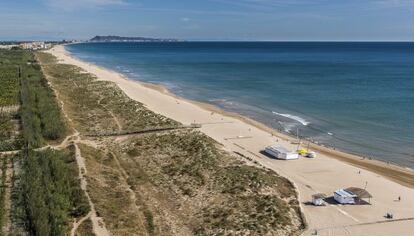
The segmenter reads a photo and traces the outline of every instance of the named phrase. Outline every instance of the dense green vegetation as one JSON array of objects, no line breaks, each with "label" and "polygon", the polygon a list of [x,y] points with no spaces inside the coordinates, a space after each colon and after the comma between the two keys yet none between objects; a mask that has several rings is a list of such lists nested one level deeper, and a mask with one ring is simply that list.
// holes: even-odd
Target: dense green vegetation
[{"label": "dense green vegetation", "polygon": [[[23,143],[22,138],[17,135],[18,127],[18,123],[22,125],[24,139],[32,148],[39,147],[49,140],[56,140],[64,136],[66,132],[66,127],[61,117],[60,110],[53,93],[43,75],[39,65],[37,65],[33,54],[29,52],[21,50],[0,50],[0,151],[8,151],[21,149]],[[20,104],[20,110],[17,109]],[[16,120],[20,122],[12,122]]]},{"label": "dense green vegetation", "polygon": [[[12,205],[13,225],[10,233],[36,235],[67,235],[72,219],[86,215],[90,210],[89,204],[83,190],[80,187],[79,175],[73,147],[63,150],[55,150],[49,149],[43,150],[35,149],[47,144],[47,142],[60,139],[65,136],[67,129],[53,91],[50,87],[32,53],[27,51],[19,50],[0,51],[0,151],[23,149],[15,159],[15,175],[12,182]],[[0,191],[0,227],[3,222],[4,214],[4,187]],[[2,171],[1,182],[3,186],[6,177],[7,159],[4,158],[0,165]]]},{"label": "dense green vegetation", "polygon": [[18,118],[13,115],[7,114],[0,114],[0,152],[7,151],[18,150],[22,148],[23,142],[22,138],[18,134],[17,130],[18,124]]},{"label": "dense green vegetation", "polygon": [[15,105],[17,105],[19,101],[19,67],[20,67],[26,64],[30,57],[28,53],[23,51],[0,50],[0,84],[1,82],[0,91],[0,107]]},{"label": "dense green vegetation", "polygon": [[27,156],[23,155],[23,160],[22,172],[19,177],[19,180],[16,209],[16,217],[23,228],[32,235],[66,235],[68,231],[68,224],[72,218],[84,216],[90,211],[88,202],[81,189],[77,178],[78,174],[77,167],[75,162],[73,150],[67,151],[57,151],[48,149],[44,151],[29,151]]},{"label": "dense green vegetation", "polygon": [[1,84],[0,89],[0,106],[5,106],[16,105],[18,102],[18,67],[16,66],[7,65],[5,66],[0,64],[0,80]]},{"label": "dense green vegetation", "polygon": [[54,94],[47,81],[43,75],[40,66],[34,63],[31,63],[24,67],[22,73],[20,97],[21,97],[21,116],[25,139],[30,147],[39,147],[46,140],[56,140],[64,136],[66,132],[66,127],[60,113],[60,108],[57,103]]},{"label": "dense green vegetation", "polygon": [[19,68],[26,62],[27,56],[23,51],[18,51],[0,50],[0,151],[8,151],[20,149],[22,143],[21,139],[17,133],[18,108],[19,102]]}]

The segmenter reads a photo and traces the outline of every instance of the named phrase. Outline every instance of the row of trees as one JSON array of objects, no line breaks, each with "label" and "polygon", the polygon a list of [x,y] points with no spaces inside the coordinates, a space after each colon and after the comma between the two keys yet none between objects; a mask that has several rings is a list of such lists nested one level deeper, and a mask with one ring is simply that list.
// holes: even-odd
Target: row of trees
[{"label": "row of trees", "polygon": [[43,74],[40,67],[34,60],[33,54],[29,52],[23,52],[22,59],[19,84],[20,92],[20,109],[19,113],[22,126],[22,133],[24,142],[23,149],[19,157],[21,170],[14,180],[13,195],[13,214],[16,224],[30,235],[67,235],[70,221],[75,217],[85,216],[90,210],[88,202],[84,193],[80,186],[78,169],[75,160],[73,147],[67,150],[60,151],[48,149],[40,151],[34,149],[42,146],[48,141],[61,139],[66,133],[67,129],[53,92]]},{"label": "row of trees", "polygon": [[27,63],[30,59],[30,53],[20,50],[21,51],[0,50],[0,84],[1,82],[0,91],[0,107],[13,105],[17,105],[19,101],[18,97],[19,93],[19,82],[18,84],[19,76],[19,67]]},{"label": "row of trees", "polygon": [[89,205],[76,177],[77,173],[76,166],[73,153],[68,151],[58,151],[49,149],[41,152],[29,151],[23,157],[22,173],[19,179],[19,189],[17,198],[18,206],[16,210],[17,216],[23,224],[23,227],[32,235],[67,235],[69,222],[73,218],[86,215],[90,210]]},{"label": "row of trees", "polygon": [[66,127],[61,115],[60,109],[57,103],[53,92],[43,75],[40,66],[36,64],[30,64],[22,67],[22,77],[20,81],[20,87],[21,117],[24,133],[24,138],[30,147],[38,147],[46,140],[56,140],[62,137],[66,134]]},{"label": "row of trees", "polygon": [[19,91],[18,84],[18,67],[14,66],[6,65],[1,65],[0,68],[0,80],[1,84],[0,89],[0,107],[15,105],[18,103],[18,89]]}]

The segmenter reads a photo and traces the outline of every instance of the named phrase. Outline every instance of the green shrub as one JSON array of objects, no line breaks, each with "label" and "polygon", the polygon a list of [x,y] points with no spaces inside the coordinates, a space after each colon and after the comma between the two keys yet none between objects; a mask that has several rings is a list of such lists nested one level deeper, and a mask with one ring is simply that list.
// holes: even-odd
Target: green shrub
[{"label": "green shrub", "polygon": [[19,181],[17,205],[18,207],[17,211],[21,213],[20,217],[27,231],[32,235],[66,235],[71,218],[85,216],[90,210],[87,199],[80,187],[76,165],[73,161],[73,152],[65,151],[57,151],[49,149],[42,152],[28,151],[26,156],[22,156],[22,169],[19,177]]}]

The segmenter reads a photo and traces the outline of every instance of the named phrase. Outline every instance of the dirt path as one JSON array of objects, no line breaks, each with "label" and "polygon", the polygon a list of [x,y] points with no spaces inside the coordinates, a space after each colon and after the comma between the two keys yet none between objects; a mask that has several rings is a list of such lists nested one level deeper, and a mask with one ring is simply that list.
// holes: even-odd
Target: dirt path
[{"label": "dirt path", "polygon": [[[127,180],[128,180],[129,176],[125,170],[121,165],[118,159],[115,154],[111,153],[121,174],[122,179],[125,184],[127,190],[130,196],[130,198],[132,202],[132,204],[131,204],[135,211],[137,211],[138,215],[138,221],[140,221],[136,223],[140,224],[140,228],[145,229],[146,229],[145,222],[144,218],[143,220],[143,215],[141,214],[140,207],[136,204],[137,198],[135,191],[133,191]],[[148,235],[148,233],[146,232],[140,232],[144,235]]]},{"label": "dirt path", "polygon": [[20,107],[19,105],[13,105],[11,106],[6,106],[0,107],[0,114],[6,115],[4,114],[13,114],[17,113]]},{"label": "dirt path", "polygon": [[2,229],[3,236],[4,235],[9,235],[11,226],[11,191],[13,175],[14,174],[13,169],[13,162],[11,158],[9,158],[5,161],[7,162],[6,167],[7,165],[6,172],[6,176],[5,183],[3,183],[4,187],[5,187],[4,192],[5,190],[4,205],[4,216],[3,214],[4,219],[4,223]]},{"label": "dirt path", "polygon": [[[86,177],[87,171],[84,158],[82,156],[79,148],[76,142],[80,140],[80,138],[78,135],[78,139],[74,142],[75,150],[75,155],[77,163],[79,170],[79,176],[81,183],[81,189],[84,191],[89,203],[91,210],[89,214],[88,214],[92,222],[93,227],[93,231],[96,235],[101,236],[110,236],[111,234],[106,228],[105,224],[102,218],[97,216],[97,215],[94,204],[91,199],[87,191],[87,182]],[[71,232],[71,236],[74,236],[78,227],[81,223],[83,221],[87,219],[89,217],[87,217],[82,219],[78,222],[75,222],[73,228]]]},{"label": "dirt path", "polygon": [[83,222],[91,217],[92,213],[92,211],[90,211],[86,216],[82,218],[78,221],[75,220],[73,224],[73,228],[71,230],[71,234],[69,235],[74,236],[76,235],[76,232],[79,227]]},{"label": "dirt path", "polygon": [[12,151],[0,152],[0,157],[7,156],[8,155],[12,155],[17,154],[22,150],[14,150],[16,151]]},{"label": "dirt path", "polygon": [[[107,230],[103,220],[101,217],[98,217],[96,212],[95,207],[87,191],[87,182],[85,176],[87,172],[85,162],[82,156],[79,148],[77,143],[84,143],[91,144],[92,142],[88,140],[81,140],[79,132],[75,130],[75,133],[66,137],[60,144],[56,145],[48,145],[34,150],[39,151],[44,150],[50,148],[57,150],[64,149],[73,144],[75,148],[75,156],[79,170],[79,176],[81,184],[81,189],[84,191],[89,203],[91,210],[87,215],[78,221],[75,221],[71,230],[71,236],[75,236],[77,230],[80,225],[86,220],[90,218],[93,224],[93,230],[96,235],[101,236],[111,236],[110,232]],[[2,231],[6,236],[10,229],[11,223],[10,219],[11,199],[11,191],[10,187],[13,176],[13,166],[12,162],[7,159],[7,168],[6,181],[4,185],[6,186],[5,193],[5,208],[6,224],[2,227]],[[17,154],[21,150],[17,151],[1,152],[0,157],[5,158],[9,155]],[[126,175],[125,171],[121,171],[123,176]],[[129,193],[133,192],[130,188]]]},{"label": "dirt path", "polygon": [[[86,177],[87,171],[84,159],[81,154],[80,150],[77,144],[83,142],[80,137],[80,133],[75,129],[73,128],[74,134],[68,136],[58,145],[48,147],[56,149],[61,149],[73,144],[75,148],[75,156],[79,171],[79,176],[80,180],[81,188],[84,192],[88,200],[91,210],[87,215],[78,221],[74,221],[73,227],[71,231],[71,236],[75,235],[78,228],[86,219],[90,218],[92,222],[93,226],[93,231],[96,235],[101,236],[110,236],[111,234],[106,228],[105,224],[102,218],[98,217],[95,208],[95,206],[90,197],[87,191],[87,182]],[[41,69],[47,80],[48,78],[50,88],[52,89],[56,96],[57,101],[60,103],[61,110],[64,117],[68,122],[68,127],[73,127],[73,121],[72,120],[65,111],[65,105],[62,99],[60,99],[60,94],[53,86],[50,82],[49,78],[50,76],[46,73],[42,67]],[[36,61],[40,61],[37,57]]]},{"label": "dirt path", "polygon": [[113,119],[115,122],[118,128],[118,131],[122,131],[122,126],[118,119],[113,113],[113,112],[108,109],[107,112],[108,110],[109,114],[113,117]]}]

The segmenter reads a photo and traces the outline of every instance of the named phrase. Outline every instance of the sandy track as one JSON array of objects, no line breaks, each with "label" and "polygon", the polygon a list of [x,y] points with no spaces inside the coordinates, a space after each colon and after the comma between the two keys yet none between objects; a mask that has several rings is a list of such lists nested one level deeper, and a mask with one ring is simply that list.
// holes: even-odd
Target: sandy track
[{"label": "sandy track", "polygon": [[[74,134],[66,137],[59,145],[51,146],[47,146],[46,148],[51,147],[49,148],[60,149],[65,148],[70,145],[73,144],[75,148],[75,156],[78,168],[79,176],[81,187],[85,194],[88,200],[91,210],[87,215],[78,221],[74,221],[71,231],[71,236],[75,235],[78,228],[83,222],[89,218],[91,219],[94,233],[99,236],[108,236],[112,235],[107,229],[104,222],[102,218],[97,216],[97,214],[94,203],[92,201],[87,190],[87,182],[86,178],[87,170],[84,159],[78,146],[78,143],[87,143],[89,144],[94,142],[88,141],[84,141],[80,139],[80,134],[77,130],[72,127],[74,132]],[[73,122],[65,110],[65,105],[62,99],[58,98],[60,97],[59,93],[53,86],[49,81],[50,86],[54,92],[60,105],[62,112],[65,118],[68,122],[69,126],[73,126]],[[48,76],[42,68],[43,73],[48,79]]]},{"label": "sandy track", "polygon": [[[110,232],[106,229],[106,227],[102,218],[97,216],[96,210],[94,204],[91,199],[87,190],[87,181],[85,176],[87,175],[87,171],[84,158],[82,157],[81,152],[76,142],[74,142],[75,150],[75,155],[79,170],[79,176],[81,183],[81,189],[84,191],[89,203],[91,210],[89,214],[88,214],[92,222],[93,228],[94,233],[99,236],[111,236]],[[75,222],[72,230],[70,235],[74,236],[76,232],[76,228],[80,225]],[[78,142],[80,139],[78,135],[78,137]]]}]

